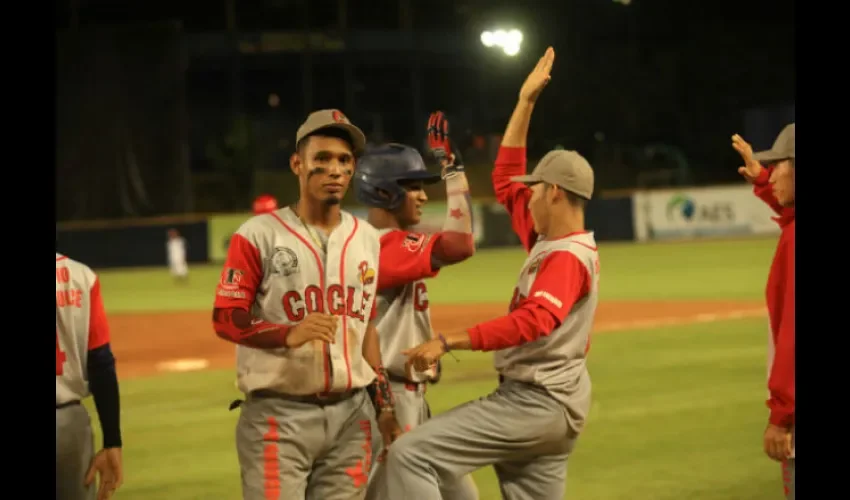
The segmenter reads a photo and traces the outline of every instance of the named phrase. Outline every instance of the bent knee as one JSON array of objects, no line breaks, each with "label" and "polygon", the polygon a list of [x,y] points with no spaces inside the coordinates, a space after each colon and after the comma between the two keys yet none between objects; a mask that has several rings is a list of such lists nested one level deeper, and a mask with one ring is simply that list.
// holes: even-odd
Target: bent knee
[{"label": "bent knee", "polygon": [[403,467],[422,463],[426,457],[422,452],[422,447],[416,438],[408,434],[404,434],[389,447],[386,459],[386,465],[389,470],[395,467]]}]

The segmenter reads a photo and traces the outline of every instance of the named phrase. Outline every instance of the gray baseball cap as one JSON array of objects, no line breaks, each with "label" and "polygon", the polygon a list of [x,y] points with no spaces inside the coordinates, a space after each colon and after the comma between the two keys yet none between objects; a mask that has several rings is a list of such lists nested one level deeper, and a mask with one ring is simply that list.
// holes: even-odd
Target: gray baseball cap
[{"label": "gray baseball cap", "polygon": [[531,184],[543,182],[556,185],[585,199],[591,199],[594,187],[594,172],[590,165],[585,158],[575,151],[565,150],[553,150],[546,154],[539,162],[530,175],[512,177],[510,181]]},{"label": "gray baseball cap", "polygon": [[784,127],[777,137],[771,149],[758,152],[753,155],[754,159],[760,162],[769,163],[787,159],[795,159],[795,122]]},{"label": "gray baseball cap", "polygon": [[359,128],[352,124],[346,116],[341,111],[334,109],[326,109],[312,112],[298,129],[296,135],[296,144],[309,135],[322,129],[333,128],[341,129],[349,134],[356,154],[362,153],[365,149],[366,141],[365,135]]}]

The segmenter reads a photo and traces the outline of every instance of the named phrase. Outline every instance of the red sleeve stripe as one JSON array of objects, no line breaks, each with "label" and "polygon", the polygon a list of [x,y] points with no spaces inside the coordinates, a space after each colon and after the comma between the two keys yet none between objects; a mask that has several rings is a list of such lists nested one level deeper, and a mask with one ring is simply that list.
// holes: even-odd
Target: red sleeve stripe
[{"label": "red sleeve stripe", "polygon": [[96,278],[89,294],[90,305],[89,318],[88,349],[92,350],[102,346],[110,342],[110,334],[109,327],[101,295],[99,279]]}]

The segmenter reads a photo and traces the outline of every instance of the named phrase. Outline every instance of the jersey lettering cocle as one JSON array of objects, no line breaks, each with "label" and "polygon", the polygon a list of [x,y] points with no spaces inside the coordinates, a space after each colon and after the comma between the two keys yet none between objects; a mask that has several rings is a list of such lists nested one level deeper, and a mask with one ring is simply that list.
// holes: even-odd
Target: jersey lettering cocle
[{"label": "jersey lettering cocle", "polygon": [[377,308],[377,323],[383,359],[388,372],[393,376],[402,377],[415,382],[421,382],[436,376],[434,371],[407,373],[405,369],[406,358],[401,352],[427,341],[433,337],[427,289],[424,279],[436,276],[440,270],[432,268],[432,251],[437,238],[434,236],[394,229],[379,230],[381,237],[381,260],[380,265]]},{"label": "jersey lettering cocle", "polygon": [[86,265],[57,253],[56,258],[56,405],[84,399],[90,394],[87,370],[88,352],[109,343],[109,331],[101,296],[99,282],[95,273]]},{"label": "jersey lettering cocle", "polygon": [[[343,391],[367,386],[376,376],[362,355],[363,337],[369,320],[373,315],[378,279],[379,243],[377,231],[366,222],[345,212],[341,213],[341,223],[325,238],[315,228],[310,232],[291,209],[286,208],[254,217],[245,222],[232,237],[227,258],[216,293],[215,308],[246,308],[256,320],[294,327],[312,312],[332,313],[340,318],[334,344],[312,341],[298,348],[260,349],[237,345],[237,379],[240,390],[246,393],[260,389],[268,389],[288,394],[303,395],[329,391]],[[321,246],[314,240],[318,237],[325,240]]]}]

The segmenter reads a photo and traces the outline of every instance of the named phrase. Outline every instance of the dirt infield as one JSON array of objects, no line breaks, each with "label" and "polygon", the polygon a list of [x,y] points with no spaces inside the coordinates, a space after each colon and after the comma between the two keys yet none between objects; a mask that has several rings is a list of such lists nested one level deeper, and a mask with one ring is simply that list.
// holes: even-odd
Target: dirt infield
[{"label": "dirt infield", "polygon": [[[121,378],[139,377],[162,371],[184,371],[211,368],[233,368],[235,357],[235,346],[217,338],[212,331],[211,312],[196,312],[152,314],[123,314],[110,316],[113,348],[118,359]],[[762,302],[684,301],[608,301],[600,304],[594,332],[605,332],[741,318],[763,316],[765,312]],[[485,304],[441,305],[431,308],[435,330],[461,328],[506,313],[506,304]]]}]

